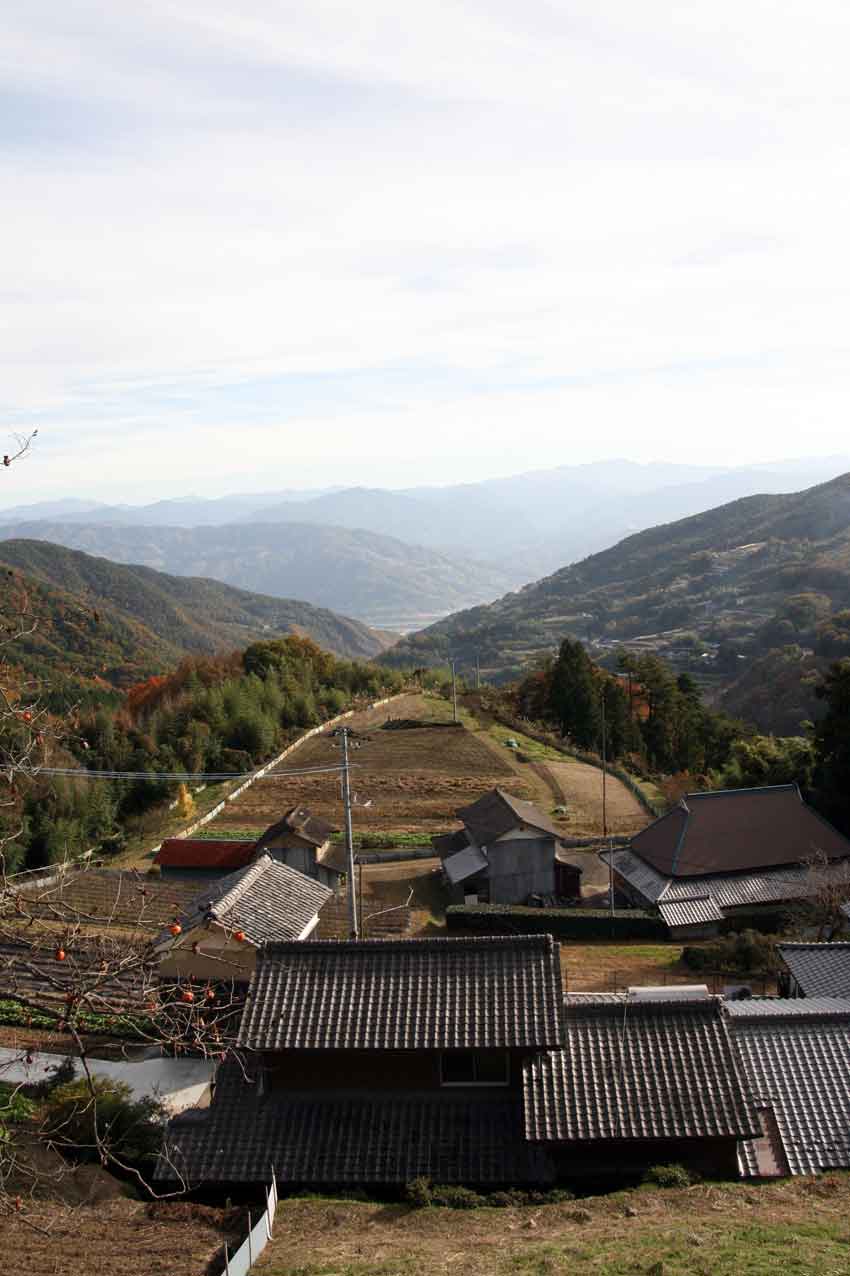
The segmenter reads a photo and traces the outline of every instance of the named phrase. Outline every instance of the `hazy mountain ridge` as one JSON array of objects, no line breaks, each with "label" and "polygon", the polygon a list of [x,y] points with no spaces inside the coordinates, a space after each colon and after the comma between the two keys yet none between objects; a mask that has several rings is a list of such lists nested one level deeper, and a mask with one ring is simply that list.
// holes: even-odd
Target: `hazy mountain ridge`
[{"label": "hazy mountain ridge", "polygon": [[[662,632],[695,634],[704,642],[758,644],[757,637],[791,595],[812,592],[822,596],[827,610],[850,606],[850,478],[848,474],[797,494],[751,496],[689,518],[637,533],[612,548],[570,566],[486,606],[463,611],[400,643],[390,654],[392,661],[419,664],[440,662],[450,651],[471,666],[478,654],[483,669],[500,676],[522,668],[539,655],[553,650],[567,633],[604,646]],[[771,637],[766,631],[764,651]]]},{"label": "hazy mountain ridge", "polygon": [[5,614],[25,616],[24,628],[33,630],[14,641],[14,660],[30,673],[53,681],[58,675],[120,687],[175,666],[187,654],[202,654],[245,647],[253,641],[294,632],[308,636],[327,649],[346,657],[371,658],[380,652],[387,640],[361,623],[300,602],[264,597],[208,580],[172,577],[144,567],[128,567],[39,540],[9,540],[0,544]]},{"label": "hazy mountain ridge", "polygon": [[132,527],[43,521],[0,527],[0,541],[13,537],[49,541],[125,564],[138,564],[174,575],[208,577],[236,587],[282,598],[297,598],[312,605],[355,616],[367,624],[397,631],[419,626],[470,600],[490,601],[513,582],[506,573],[476,564],[453,560],[434,551],[361,530],[292,523],[281,526],[242,524],[194,528]]}]

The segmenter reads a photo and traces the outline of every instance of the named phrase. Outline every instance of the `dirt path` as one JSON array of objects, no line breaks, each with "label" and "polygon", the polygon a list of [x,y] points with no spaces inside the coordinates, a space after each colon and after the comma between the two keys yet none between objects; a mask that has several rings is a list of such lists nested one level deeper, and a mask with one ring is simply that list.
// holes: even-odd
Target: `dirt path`
[{"label": "dirt path", "polygon": [[[602,773],[599,769],[577,761],[565,759],[561,761],[546,760],[545,765],[565,795],[573,827],[589,830],[591,834],[602,834]],[[606,780],[606,802],[608,833],[616,836],[635,832],[649,823],[651,818],[638,800],[620,780],[609,774]]]}]

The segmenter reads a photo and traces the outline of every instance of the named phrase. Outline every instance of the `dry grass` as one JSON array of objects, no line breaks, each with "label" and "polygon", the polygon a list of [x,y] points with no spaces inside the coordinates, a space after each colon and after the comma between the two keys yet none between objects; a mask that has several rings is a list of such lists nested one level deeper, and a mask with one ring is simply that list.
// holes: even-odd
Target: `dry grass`
[{"label": "dry grass", "polygon": [[315,1200],[283,1201],[277,1217],[277,1236],[257,1265],[260,1276],[447,1276],[450,1272],[471,1276],[586,1276],[624,1276],[636,1273],[676,1276],[845,1276],[850,1267],[850,1177],[836,1173],[817,1180],[797,1180],[767,1185],[703,1185],[685,1190],[641,1189],[554,1206],[458,1211],[436,1208],[412,1211],[404,1206]]}]

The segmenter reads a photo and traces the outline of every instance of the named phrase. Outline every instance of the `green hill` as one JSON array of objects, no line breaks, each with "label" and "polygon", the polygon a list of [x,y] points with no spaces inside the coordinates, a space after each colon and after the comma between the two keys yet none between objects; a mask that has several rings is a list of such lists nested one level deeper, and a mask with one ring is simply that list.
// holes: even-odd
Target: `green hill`
[{"label": "green hill", "polygon": [[528,666],[536,657],[554,651],[565,634],[578,637],[601,649],[636,640],[659,651],[692,650],[702,660],[702,647],[709,643],[708,662],[723,683],[741,670],[733,660],[753,658],[788,643],[805,642],[832,613],[850,606],[850,474],[795,494],[753,496],[631,536],[610,549],[582,560],[491,604],[460,612],[402,641],[387,654],[391,662],[420,665],[440,663],[451,652],[468,671],[479,658],[483,674],[501,679]]},{"label": "green hill", "polygon": [[0,592],[4,625],[22,629],[8,655],[31,676],[46,679],[55,686],[58,678],[101,687],[123,687],[150,675],[172,669],[184,656],[243,648],[255,640],[295,633],[312,638],[324,648],[344,657],[372,658],[386,646],[387,637],[358,622],[302,602],[254,594],[209,580],[169,576],[145,567],[123,565],[39,540],[11,540],[0,543]]}]

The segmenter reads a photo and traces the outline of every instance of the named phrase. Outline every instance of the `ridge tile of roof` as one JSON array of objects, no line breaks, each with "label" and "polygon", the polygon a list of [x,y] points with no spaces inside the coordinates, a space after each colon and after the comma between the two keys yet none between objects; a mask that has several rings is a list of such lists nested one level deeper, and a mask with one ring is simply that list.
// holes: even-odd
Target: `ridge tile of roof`
[{"label": "ridge tile of roof", "polygon": [[295,944],[271,944],[260,951],[240,1030],[239,1043],[246,1048],[268,1050],[390,1050],[523,1047],[544,1049],[563,1042],[562,987],[558,948],[550,935],[351,941],[308,941]]},{"label": "ridge tile of roof", "polygon": [[754,1138],[761,1132],[758,1112],[718,999],[673,1002],[579,1001],[572,997],[567,1004],[566,1044],[562,1049],[537,1055],[524,1063],[526,1135],[532,1142],[571,1143],[602,1139],[627,1140],[714,1137]]},{"label": "ridge tile of roof", "polygon": [[802,799],[796,784],[758,788],[723,790],[686,794],[678,806],[635,835],[631,841],[631,851],[659,872],[676,878],[799,864],[817,853],[831,860],[850,858],[850,842]]}]

